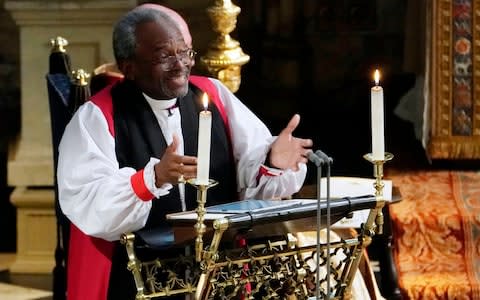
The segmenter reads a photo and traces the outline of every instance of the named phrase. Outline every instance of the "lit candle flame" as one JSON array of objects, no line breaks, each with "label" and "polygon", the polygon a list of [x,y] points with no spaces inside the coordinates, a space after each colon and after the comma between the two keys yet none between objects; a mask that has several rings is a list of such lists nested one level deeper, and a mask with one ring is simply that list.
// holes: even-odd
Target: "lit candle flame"
[{"label": "lit candle flame", "polygon": [[374,74],[374,78],[375,84],[377,87],[379,84],[380,77],[380,73],[378,69],[376,69]]},{"label": "lit candle flame", "polygon": [[204,110],[207,110],[208,106],[208,95],[205,93],[204,93],[202,98],[202,102],[204,107]]}]

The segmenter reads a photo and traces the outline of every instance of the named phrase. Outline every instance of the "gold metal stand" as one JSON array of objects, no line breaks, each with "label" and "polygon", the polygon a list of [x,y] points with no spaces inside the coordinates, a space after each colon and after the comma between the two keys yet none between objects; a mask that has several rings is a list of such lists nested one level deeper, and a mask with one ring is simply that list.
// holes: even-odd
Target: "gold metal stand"
[{"label": "gold metal stand", "polygon": [[120,242],[126,247],[127,255],[129,260],[127,265],[127,269],[132,272],[135,283],[137,289],[136,300],[141,300],[146,299],[144,292],[145,287],[141,272],[142,271],[141,262],[137,257],[135,253],[134,243],[135,237],[133,233],[126,233],[121,236]]},{"label": "gold metal stand", "polygon": [[236,92],[239,88],[241,81],[241,66],[247,63],[250,59],[249,55],[246,55],[241,48],[239,42],[231,38],[230,34],[236,27],[237,16],[241,11],[240,7],[233,4],[231,0],[216,0],[213,6],[206,10],[211,20],[213,29],[219,35],[211,44],[206,54],[200,58],[201,63],[206,66],[207,70],[212,76],[217,78],[229,88],[231,92]]},{"label": "gold metal stand", "polygon": [[375,195],[377,199],[376,215],[373,209],[366,222],[366,226],[370,226],[366,230],[373,230],[377,234],[383,234],[383,227],[384,221],[382,209],[384,207],[385,201],[383,197],[383,192],[384,184],[382,180],[383,178],[383,167],[384,163],[393,159],[393,154],[386,152],[384,160],[374,160],[371,154],[365,154],[364,158],[372,163],[374,168],[374,176],[376,180],[374,184],[375,190]]},{"label": "gold metal stand", "polygon": [[351,289],[353,280],[355,273],[358,269],[363,250],[369,245],[371,244],[372,238],[375,234],[383,234],[383,229],[384,219],[382,210],[385,204],[385,201],[383,197],[383,192],[384,184],[382,180],[383,176],[383,167],[384,163],[392,159],[393,159],[393,154],[386,152],[384,160],[374,160],[371,153],[366,154],[362,157],[373,164],[374,170],[374,176],[376,180],[374,184],[376,201],[376,207],[370,210],[370,212],[366,222],[361,229],[361,233],[359,236],[361,239],[360,244],[354,249],[353,254],[354,261],[347,277],[345,293],[347,297],[352,295]]},{"label": "gold metal stand", "polygon": [[202,261],[203,255],[203,235],[206,231],[206,227],[204,223],[204,216],[206,212],[205,208],[207,192],[208,188],[212,187],[218,184],[218,182],[210,179],[208,185],[202,184],[198,184],[195,178],[193,179],[186,181],[197,189],[197,203],[198,205],[196,209],[197,217],[197,222],[194,227],[196,231],[197,235],[195,242],[196,260],[198,262]]}]

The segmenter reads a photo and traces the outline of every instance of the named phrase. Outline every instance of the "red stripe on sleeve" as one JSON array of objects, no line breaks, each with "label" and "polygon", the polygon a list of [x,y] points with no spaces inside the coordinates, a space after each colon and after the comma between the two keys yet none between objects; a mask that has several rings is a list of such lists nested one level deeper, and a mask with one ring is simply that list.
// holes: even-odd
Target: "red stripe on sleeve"
[{"label": "red stripe on sleeve", "polygon": [[149,191],[145,184],[144,177],[144,171],[143,169],[131,176],[131,184],[134,191],[137,196],[138,197],[143,201],[149,201],[156,197]]},{"label": "red stripe on sleeve", "polygon": [[268,170],[268,168],[262,165],[260,168],[256,180],[257,178],[257,182],[259,181],[262,176],[272,176],[270,177],[281,175],[279,174],[273,173]]}]

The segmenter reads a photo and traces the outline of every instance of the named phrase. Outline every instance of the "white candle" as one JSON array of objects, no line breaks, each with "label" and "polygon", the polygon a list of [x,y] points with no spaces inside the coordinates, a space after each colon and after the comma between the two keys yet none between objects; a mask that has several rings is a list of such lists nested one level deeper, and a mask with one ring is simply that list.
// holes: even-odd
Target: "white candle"
[{"label": "white candle", "polygon": [[199,129],[198,140],[197,163],[197,175],[196,182],[197,184],[206,185],[209,183],[209,171],[210,157],[211,135],[211,127],[212,121],[211,112],[207,110],[208,104],[208,97],[205,92],[202,99],[205,110],[201,111],[199,115]]},{"label": "white candle", "polygon": [[379,79],[380,75],[378,70],[375,70],[375,86],[371,90],[371,115],[372,137],[372,156],[373,160],[384,160],[385,156],[384,151],[384,111],[383,88],[379,84]]}]

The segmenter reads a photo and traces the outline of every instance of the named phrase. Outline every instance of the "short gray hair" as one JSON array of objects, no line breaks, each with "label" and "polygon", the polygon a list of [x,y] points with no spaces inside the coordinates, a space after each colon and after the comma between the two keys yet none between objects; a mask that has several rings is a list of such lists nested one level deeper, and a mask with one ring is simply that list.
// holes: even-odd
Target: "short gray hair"
[{"label": "short gray hair", "polygon": [[172,18],[163,12],[155,9],[142,7],[137,7],[129,12],[120,19],[114,27],[113,34],[113,51],[117,65],[122,61],[128,59],[133,58],[135,54],[136,42],[136,38],[135,34],[136,28],[139,24],[150,22],[155,22],[160,24],[171,23],[174,27],[178,27]]}]

